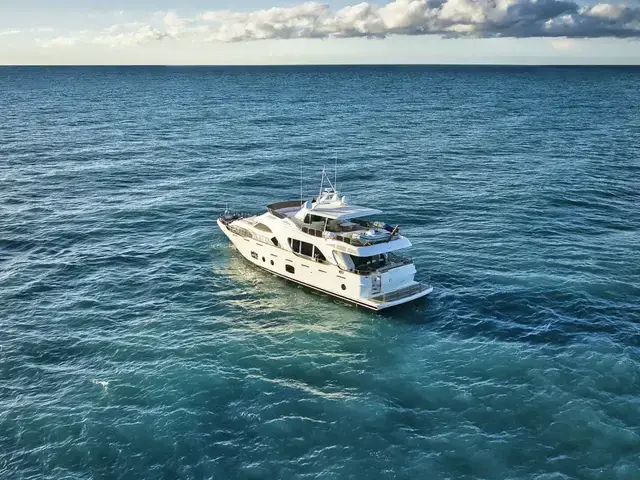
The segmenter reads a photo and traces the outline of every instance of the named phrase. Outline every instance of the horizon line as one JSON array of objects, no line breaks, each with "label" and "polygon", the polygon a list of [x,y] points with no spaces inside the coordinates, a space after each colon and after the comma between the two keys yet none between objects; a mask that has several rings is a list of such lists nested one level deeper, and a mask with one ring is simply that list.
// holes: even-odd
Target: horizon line
[{"label": "horizon line", "polygon": [[538,64],[534,63],[318,63],[250,64],[153,64],[81,64],[0,64],[0,68],[23,67],[32,67],[36,68],[47,67],[197,67],[201,68],[214,67],[355,67],[378,66],[390,67],[393,66],[435,66],[454,67],[458,66],[467,67],[640,67],[640,63],[604,63],[600,64],[596,63],[542,63]]}]

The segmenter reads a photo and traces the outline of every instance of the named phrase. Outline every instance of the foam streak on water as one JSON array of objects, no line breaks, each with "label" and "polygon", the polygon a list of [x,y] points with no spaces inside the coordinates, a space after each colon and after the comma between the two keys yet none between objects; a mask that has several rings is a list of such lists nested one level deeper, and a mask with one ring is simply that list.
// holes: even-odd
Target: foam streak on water
[{"label": "foam streak on water", "polygon": [[[632,68],[347,67],[248,68],[0,68],[0,478],[220,478],[639,479],[640,471],[640,70]],[[258,211],[268,202],[298,198],[298,165],[303,161],[307,193],[314,194],[322,164],[332,165],[335,154],[340,156],[338,186],[356,202],[384,208],[386,222],[398,223],[414,244],[413,255],[422,279],[436,287],[430,298],[381,316],[339,304],[258,272],[239,258],[214,223],[224,206]]]}]

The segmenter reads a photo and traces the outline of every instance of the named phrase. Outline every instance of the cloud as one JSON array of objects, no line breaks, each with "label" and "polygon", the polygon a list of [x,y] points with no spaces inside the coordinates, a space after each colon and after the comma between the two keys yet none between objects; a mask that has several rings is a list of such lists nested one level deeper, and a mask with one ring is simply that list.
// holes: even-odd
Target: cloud
[{"label": "cloud", "polygon": [[206,12],[200,17],[214,27],[214,39],[226,42],[268,39],[348,37],[374,37],[381,38],[391,35],[438,35],[448,37],[584,37],[640,37],[640,9],[617,4],[602,3],[583,8],[573,1],[559,0],[396,0],[383,6],[379,6],[365,2],[332,12],[326,4],[309,3],[287,8],[275,8],[244,13],[222,12]]},{"label": "cloud", "polygon": [[90,39],[90,43],[114,47],[123,45],[126,46],[137,45],[166,39],[175,37],[170,33],[154,28],[149,25],[136,25],[133,29],[125,27],[113,26],[106,29],[98,35]]},{"label": "cloud", "polygon": [[0,30],[0,36],[3,36],[16,35],[21,33],[21,30],[19,29],[7,29],[3,30]]},{"label": "cloud", "polygon": [[144,26],[145,24],[141,22],[128,22],[130,23],[119,24],[115,24],[103,29],[103,33],[108,34],[114,34]]},{"label": "cloud", "polygon": [[227,11],[218,11],[206,12],[201,15],[201,19],[212,24],[212,39],[229,42],[248,40],[306,38],[321,38],[329,36],[332,32],[329,23],[333,19],[328,5],[317,3],[305,3],[298,6],[286,8],[273,8],[244,13],[239,13]]},{"label": "cloud", "polygon": [[70,47],[82,42],[85,39],[81,36],[60,36],[50,39],[43,40],[39,38],[35,40],[44,48],[59,47]]},{"label": "cloud", "polygon": [[[381,38],[391,35],[438,35],[444,37],[461,37],[484,38],[509,37],[592,38],[597,37],[640,38],[640,7],[631,7],[626,4],[600,3],[584,7],[573,0],[395,0],[383,6],[364,2],[333,11],[326,3],[309,2],[290,7],[268,9],[245,12],[221,11],[208,11],[189,19],[179,17],[175,11],[163,12],[162,20],[154,25],[135,23],[112,26],[83,41],[110,46],[133,45],[175,39],[190,39],[196,41],[238,42],[273,39],[316,38],[345,38],[358,37]],[[61,36],[48,42],[66,43]]]}]

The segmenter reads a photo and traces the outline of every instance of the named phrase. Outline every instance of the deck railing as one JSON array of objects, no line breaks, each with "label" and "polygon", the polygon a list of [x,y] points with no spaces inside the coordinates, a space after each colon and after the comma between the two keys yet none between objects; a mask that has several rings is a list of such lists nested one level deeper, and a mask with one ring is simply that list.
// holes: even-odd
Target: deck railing
[{"label": "deck railing", "polygon": [[229,223],[225,226],[232,232],[242,237],[247,238],[251,238],[266,244],[273,245],[273,243],[270,238],[250,231],[242,227],[232,224],[234,223]]},{"label": "deck railing", "polygon": [[387,238],[364,240],[341,234],[338,232],[325,231],[310,227],[295,218],[294,222],[301,228],[302,232],[319,238],[326,238],[342,242],[356,247],[367,246],[384,243],[397,239],[400,235],[395,234]]},{"label": "deck railing", "polygon": [[398,238],[398,235],[394,235],[383,239],[378,239],[364,240],[347,236],[340,235],[336,233],[332,238],[332,239],[343,242],[356,247],[367,246],[385,243],[392,241]]}]

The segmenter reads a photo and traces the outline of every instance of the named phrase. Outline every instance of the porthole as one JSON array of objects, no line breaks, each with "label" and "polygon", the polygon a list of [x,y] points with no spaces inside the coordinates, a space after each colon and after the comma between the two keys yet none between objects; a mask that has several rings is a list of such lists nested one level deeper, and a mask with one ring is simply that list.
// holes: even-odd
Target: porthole
[{"label": "porthole", "polygon": [[344,284],[342,284],[341,287],[342,290],[346,290],[346,285]]},{"label": "porthole", "polygon": [[266,260],[264,256],[262,258],[263,263],[264,262],[266,261]]},{"label": "porthole", "polygon": [[272,266],[274,265],[274,261],[272,259],[270,262]]}]

